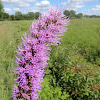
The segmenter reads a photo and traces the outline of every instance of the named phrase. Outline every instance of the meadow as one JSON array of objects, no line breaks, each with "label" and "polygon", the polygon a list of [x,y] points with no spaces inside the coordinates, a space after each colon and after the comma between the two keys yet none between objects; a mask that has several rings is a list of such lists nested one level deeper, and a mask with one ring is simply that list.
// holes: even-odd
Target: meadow
[{"label": "meadow", "polygon": [[[39,100],[100,100],[100,20],[99,18],[97,18],[92,19],[71,19],[70,22],[70,26],[67,27],[68,29],[64,36],[62,37],[61,44],[55,47],[51,47],[53,48],[51,52],[50,61],[48,61],[48,66],[46,70],[44,78],[44,82],[42,84],[42,91],[41,89]],[[17,46],[21,41],[21,36],[23,36],[24,32],[27,32],[32,22],[32,20],[23,20],[21,21],[4,21],[0,22],[0,100],[12,100],[11,94],[14,83],[15,75],[14,77],[13,71],[16,65],[15,64],[15,58]]]}]

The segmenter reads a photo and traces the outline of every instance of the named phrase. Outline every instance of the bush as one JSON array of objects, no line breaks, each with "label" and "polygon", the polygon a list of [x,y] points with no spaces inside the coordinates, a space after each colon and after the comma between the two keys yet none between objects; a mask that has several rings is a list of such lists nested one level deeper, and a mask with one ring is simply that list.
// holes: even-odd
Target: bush
[{"label": "bush", "polygon": [[[100,96],[100,84],[99,73],[100,71],[99,66],[91,64],[92,63],[87,62],[87,60],[81,55],[80,54],[80,50],[77,45],[70,46],[70,44],[67,48],[59,45],[59,47],[54,47],[51,54],[51,60],[49,62],[49,66],[46,72],[48,74],[53,76],[49,81],[51,86],[56,87],[57,84],[61,89],[62,93],[63,91],[65,92],[66,90],[66,94],[70,95],[63,100],[95,100],[99,100]],[[55,79],[55,82],[52,81]],[[58,100],[60,100],[59,98]]]}]

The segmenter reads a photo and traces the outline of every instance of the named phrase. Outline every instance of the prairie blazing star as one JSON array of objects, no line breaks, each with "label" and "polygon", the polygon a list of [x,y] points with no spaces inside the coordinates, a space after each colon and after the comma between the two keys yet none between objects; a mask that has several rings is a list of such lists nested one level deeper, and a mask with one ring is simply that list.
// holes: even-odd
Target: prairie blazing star
[{"label": "prairie blazing star", "polygon": [[16,85],[14,85],[13,92],[12,94],[13,100],[32,100],[40,98],[39,97],[38,91],[39,93],[42,87],[41,84],[42,83],[44,79],[43,79],[45,71],[45,66],[46,68],[48,64],[47,62],[50,58],[49,59],[50,53],[49,51],[51,50],[50,46],[53,45],[58,45],[60,38],[61,40],[60,36],[63,36],[63,33],[67,31],[65,30],[68,28],[64,27],[69,25],[69,20],[67,19],[62,19],[62,12],[60,11],[54,10],[52,8],[48,15],[41,15],[38,19],[36,23],[34,20],[30,28],[30,33],[25,33],[23,38],[22,36],[22,43],[19,44],[18,47],[16,58],[16,62],[17,66],[14,72],[16,72],[15,73],[17,77],[15,80],[16,80]]}]

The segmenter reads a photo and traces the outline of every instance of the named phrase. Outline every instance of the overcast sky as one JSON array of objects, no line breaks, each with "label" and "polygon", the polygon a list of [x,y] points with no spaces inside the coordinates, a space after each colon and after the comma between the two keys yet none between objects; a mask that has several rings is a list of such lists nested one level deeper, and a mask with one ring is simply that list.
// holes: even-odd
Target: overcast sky
[{"label": "overcast sky", "polygon": [[17,11],[21,11],[22,13],[33,12],[41,12],[41,13],[48,10],[49,8],[50,10],[50,7],[54,6],[58,6],[64,9],[73,10],[77,11],[76,12],[76,13],[80,13],[80,12],[84,14],[89,14],[89,15],[93,14],[100,15],[100,0],[1,0],[4,6],[5,13],[6,12],[10,14],[13,14]]}]

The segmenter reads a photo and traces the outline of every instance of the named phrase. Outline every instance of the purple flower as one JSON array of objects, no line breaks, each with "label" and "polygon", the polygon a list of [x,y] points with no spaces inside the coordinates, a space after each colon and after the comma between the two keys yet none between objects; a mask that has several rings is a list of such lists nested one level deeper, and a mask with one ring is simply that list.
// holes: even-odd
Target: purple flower
[{"label": "purple flower", "polygon": [[59,45],[57,44],[61,42],[59,42],[61,38],[59,37],[62,36],[63,36],[63,32],[67,32],[66,31],[65,25],[66,27],[69,23],[69,21],[67,20],[62,19],[62,13],[61,11],[53,10],[52,8],[48,15],[43,15],[39,17],[38,21],[34,21],[31,26],[30,29],[30,33],[25,33],[23,38],[22,36],[22,43],[19,44],[18,47],[16,58],[16,62],[17,66],[14,72],[15,72],[16,76],[17,76],[16,81],[16,85],[14,85],[12,96],[13,96],[13,100],[32,100],[40,98],[39,97],[38,91],[39,93],[42,87],[41,84],[42,83],[44,79],[43,79],[45,71],[45,66],[46,68],[48,64],[47,62],[50,58],[50,53],[49,51],[51,50],[50,46],[53,45]]}]

